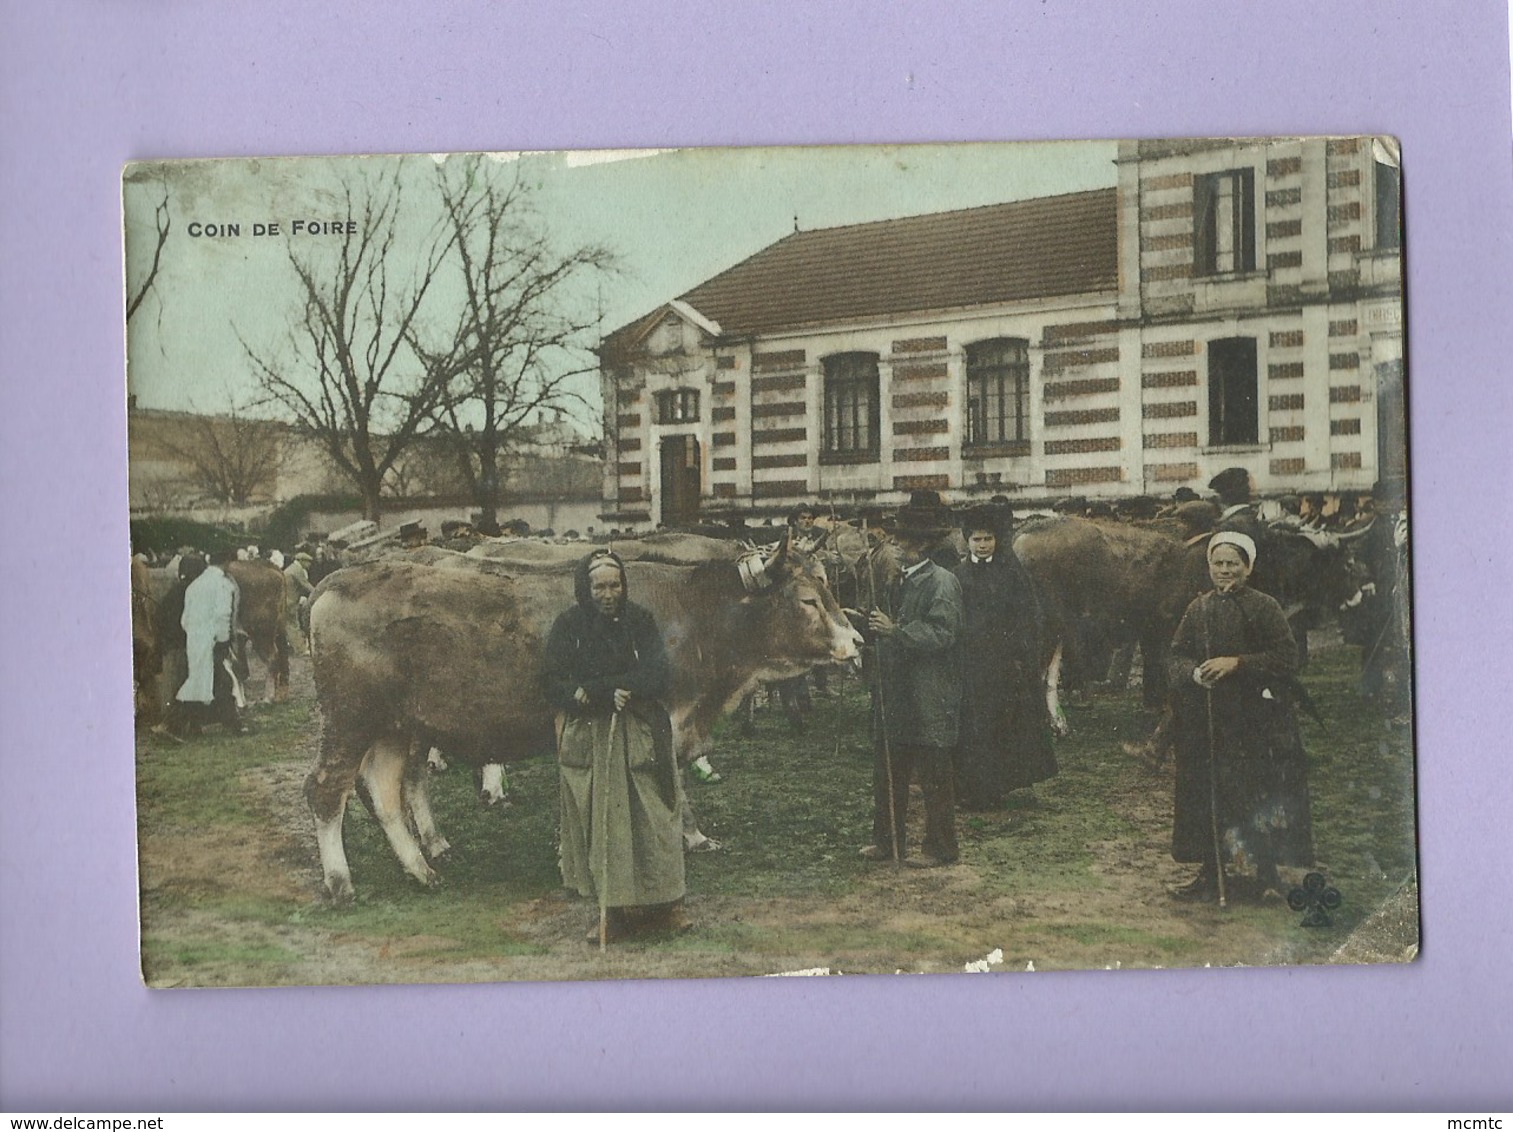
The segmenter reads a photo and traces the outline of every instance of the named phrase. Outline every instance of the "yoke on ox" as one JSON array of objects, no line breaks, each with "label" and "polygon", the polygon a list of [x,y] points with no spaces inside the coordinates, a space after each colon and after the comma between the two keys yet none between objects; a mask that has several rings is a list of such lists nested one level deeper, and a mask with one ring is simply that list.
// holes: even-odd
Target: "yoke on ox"
[{"label": "yoke on ox", "polygon": [[[312,661],[322,720],[320,751],[306,782],[306,796],[315,819],[326,888],[333,897],[349,898],[353,890],[341,832],[346,804],[361,778],[371,806],[403,868],[423,884],[437,881],[429,862],[449,848],[432,818],[422,752],[432,745],[471,765],[514,761],[554,749],[554,718],[540,691],[541,652],[552,621],[574,601],[572,570],[518,570],[459,558],[442,565],[388,558],[345,569],[325,581],[311,608]],[[855,660],[860,639],[839,610],[818,569],[784,543],[769,555],[686,566],[640,561],[627,562],[631,600],[652,610],[662,630],[674,672],[670,708],[678,759],[685,764],[708,750],[713,724],[761,680],[792,677],[820,662]]]}]

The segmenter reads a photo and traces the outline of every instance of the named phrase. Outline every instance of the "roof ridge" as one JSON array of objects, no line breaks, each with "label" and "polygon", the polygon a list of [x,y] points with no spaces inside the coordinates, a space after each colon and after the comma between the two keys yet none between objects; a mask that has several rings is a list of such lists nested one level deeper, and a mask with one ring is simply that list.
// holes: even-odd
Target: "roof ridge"
[{"label": "roof ridge", "polygon": [[1032,197],[1028,197],[926,213],[911,213],[905,215],[795,231],[763,249],[765,251],[794,236],[807,235],[905,222],[914,220],[937,219],[974,212],[1060,200],[1068,200],[1075,197],[1117,192],[1117,186],[1112,186]]}]

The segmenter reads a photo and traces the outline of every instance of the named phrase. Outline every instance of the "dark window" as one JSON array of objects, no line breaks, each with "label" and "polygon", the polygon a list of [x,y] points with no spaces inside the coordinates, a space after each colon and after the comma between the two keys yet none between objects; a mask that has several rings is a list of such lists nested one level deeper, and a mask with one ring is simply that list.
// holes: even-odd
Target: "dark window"
[{"label": "dark window", "polygon": [[1211,275],[1254,271],[1256,262],[1255,227],[1254,169],[1247,168],[1197,176],[1194,181],[1195,252],[1194,275]]},{"label": "dark window", "polygon": [[1377,160],[1374,164],[1375,178],[1375,247],[1380,248],[1397,248],[1401,246],[1401,223],[1400,200],[1401,185],[1399,167]]},{"label": "dark window", "polygon": [[966,444],[970,446],[1002,444],[1028,439],[1029,358],[1027,341],[1019,339],[997,339],[968,345],[966,352],[967,396]]},{"label": "dark window", "polygon": [[1209,444],[1214,445],[1258,444],[1257,347],[1254,338],[1228,338],[1209,342]]},{"label": "dark window", "polygon": [[699,391],[695,389],[677,389],[657,393],[658,418],[659,424],[672,424],[699,421]]},{"label": "dark window", "polygon": [[823,360],[825,379],[825,422],[824,451],[829,454],[853,456],[877,456],[879,449],[879,400],[878,355],[869,353],[851,353],[831,356]]}]

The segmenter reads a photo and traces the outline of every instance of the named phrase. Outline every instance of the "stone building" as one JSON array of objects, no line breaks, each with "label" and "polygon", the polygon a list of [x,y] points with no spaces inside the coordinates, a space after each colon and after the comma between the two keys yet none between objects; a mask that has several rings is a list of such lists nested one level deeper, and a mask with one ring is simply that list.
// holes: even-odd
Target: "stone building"
[{"label": "stone building", "polygon": [[892,506],[916,488],[938,488],[958,503],[1002,493],[1029,506],[1070,494],[1112,498],[1202,487],[1225,466],[1247,466],[1263,492],[1369,489],[1377,477],[1404,474],[1399,158],[1390,138],[1123,142],[1108,189],[792,234],[606,337],[600,351],[605,414],[604,518],[621,524],[689,522],[700,515],[783,513],[801,501]]}]

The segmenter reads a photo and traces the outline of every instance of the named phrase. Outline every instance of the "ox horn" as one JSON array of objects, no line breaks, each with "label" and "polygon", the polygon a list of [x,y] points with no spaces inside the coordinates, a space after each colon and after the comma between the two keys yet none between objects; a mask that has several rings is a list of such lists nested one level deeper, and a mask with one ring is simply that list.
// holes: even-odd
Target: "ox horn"
[{"label": "ox horn", "polygon": [[785,568],[792,546],[792,534],[790,529],[784,535],[769,558],[764,563],[766,572],[773,577],[778,576]]},{"label": "ox horn", "polygon": [[1341,544],[1354,542],[1365,536],[1373,527],[1377,521],[1377,517],[1373,516],[1371,520],[1359,529],[1345,533],[1341,533],[1335,536]]}]

